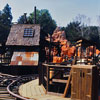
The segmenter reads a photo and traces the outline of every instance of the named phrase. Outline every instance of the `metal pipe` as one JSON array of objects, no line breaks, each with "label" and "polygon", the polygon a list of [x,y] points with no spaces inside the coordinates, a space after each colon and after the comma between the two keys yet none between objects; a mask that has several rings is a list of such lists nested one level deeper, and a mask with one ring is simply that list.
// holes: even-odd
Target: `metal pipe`
[{"label": "metal pipe", "polygon": [[36,5],[34,8],[34,24],[36,24]]}]

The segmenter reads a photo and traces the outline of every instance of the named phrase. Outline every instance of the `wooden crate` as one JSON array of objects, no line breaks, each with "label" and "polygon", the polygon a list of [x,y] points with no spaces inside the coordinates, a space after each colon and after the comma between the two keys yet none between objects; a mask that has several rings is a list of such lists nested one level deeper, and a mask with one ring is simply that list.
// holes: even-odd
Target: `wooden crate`
[{"label": "wooden crate", "polygon": [[80,100],[98,100],[98,74],[97,67],[92,65],[73,65],[72,68],[72,78],[71,93],[71,99],[73,100],[77,100],[75,99]]}]

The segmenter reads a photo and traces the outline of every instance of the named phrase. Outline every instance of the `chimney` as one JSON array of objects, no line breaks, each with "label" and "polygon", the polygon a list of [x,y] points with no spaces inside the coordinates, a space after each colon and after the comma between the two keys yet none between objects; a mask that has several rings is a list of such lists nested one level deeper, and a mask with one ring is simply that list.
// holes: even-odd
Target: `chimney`
[{"label": "chimney", "polygon": [[26,18],[27,13],[24,13],[24,24],[27,24],[27,16]]},{"label": "chimney", "polygon": [[34,8],[34,24],[36,24],[36,5]]}]

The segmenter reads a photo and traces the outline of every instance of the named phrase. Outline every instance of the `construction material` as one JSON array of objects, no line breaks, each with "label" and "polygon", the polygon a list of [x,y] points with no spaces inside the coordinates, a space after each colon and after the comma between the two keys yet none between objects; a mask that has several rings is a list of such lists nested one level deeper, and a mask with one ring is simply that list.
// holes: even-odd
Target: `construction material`
[{"label": "construction material", "polygon": [[66,87],[65,88],[63,97],[65,97],[67,94],[70,86],[72,74],[72,71],[70,71],[70,75],[69,75],[67,83],[66,82]]}]

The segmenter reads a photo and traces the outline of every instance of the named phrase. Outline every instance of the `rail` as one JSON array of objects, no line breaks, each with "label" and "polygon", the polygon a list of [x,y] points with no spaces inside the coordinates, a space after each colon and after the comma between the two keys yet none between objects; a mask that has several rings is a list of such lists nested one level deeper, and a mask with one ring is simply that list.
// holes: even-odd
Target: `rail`
[{"label": "rail", "polygon": [[33,99],[28,99],[21,96],[12,92],[11,89],[11,88],[13,85],[14,84],[19,80],[21,79],[19,77],[17,80],[13,80],[12,83],[11,83],[7,86],[7,90],[9,93],[10,94],[15,97],[22,100],[35,100]]}]

